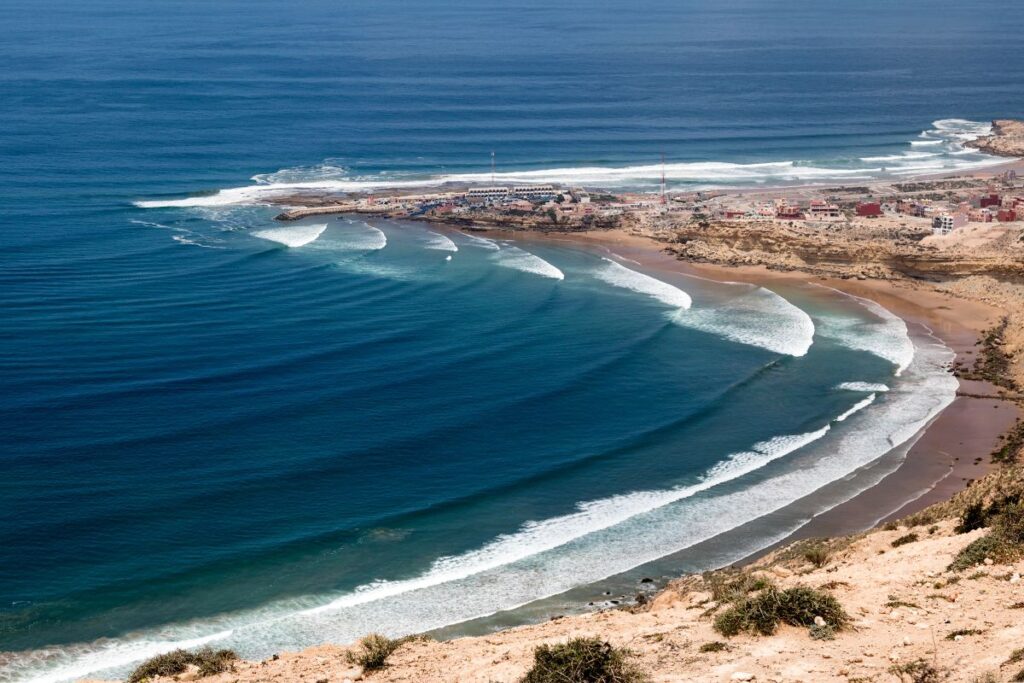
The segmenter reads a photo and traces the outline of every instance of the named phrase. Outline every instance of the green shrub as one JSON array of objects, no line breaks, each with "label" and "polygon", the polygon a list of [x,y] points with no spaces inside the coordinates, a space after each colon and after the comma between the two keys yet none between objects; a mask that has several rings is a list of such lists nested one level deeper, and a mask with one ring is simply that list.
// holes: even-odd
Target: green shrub
[{"label": "green shrub", "polygon": [[966,507],[960,518],[959,522],[955,528],[955,532],[959,534],[967,533],[974,530],[987,527],[987,516],[984,504],[980,502],[976,502]]},{"label": "green shrub", "polygon": [[720,652],[726,650],[728,646],[724,643],[720,641],[715,641],[711,642],[705,643],[700,646],[699,651],[703,653]]},{"label": "green shrub", "polygon": [[366,671],[375,671],[386,667],[388,657],[403,644],[407,642],[408,638],[391,639],[379,634],[374,633],[366,636],[359,641],[357,650],[351,650],[345,654],[349,663],[359,665]]},{"label": "green shrub", "polygon": [[900,537],[892,541],[891,546],[895,548],[904,545],[918,541],[920,539],[916,533],[911,533]]},{"label": "green shrub", "polygon": [[983,633],[984,631],[977,629],[972,629],[959,629],[951,632],[945,636],[945,640],[955,640],[959,636],[964,637],[962,636],[978,635]]},{"label": "green shrub", "polygon": [[889,671],[900,679],[900,681],[908,681],[911,683],[937,683],[943,679],[942,673],[937,668],[923,658],[915,661],[902,664],[897,664],[890,667]]},{"label": "green shrub", "polygon": [[815,617],[820,617],[835,628],[841,628],[847,623],[849,618],[837,600],[827,593],[804,586],[799,586],[781,591],[771,586],[755,596],[745,598],[735,603],[715,620],[714,628],[724,635],[733,636],[745,631],[765,635],[772,635],[780,622],[795,626],[809,627],[814,625]]},{"label": "green shrub", "polygon": [[1024,505],[1016,502],[1007,505],[1000,511],[994,525],[994,530],[1002,539],[1011,544],[1018,545],[1024,544]]},{"label": "green shrub", "polygon": [[826,565],[829,559],[830,555],[828,548],[822,544],[817,544],[807,548],[804,553],[804,558],[810,563],[820,568]]},{"label": "green shrub", "polygon": [[741,571],[720,570],[715,572],[709,572],[704,575],[705,583],[709,586],[713,601],[720,603],[728,603],[741,599],[751,592],[763,590],[771,586],[771,582],[763,577],[756,577]]},{"label": "green shrub", "polygon": [[990,534],[977,539],[969,544],[958,553],[947,569],[954,571],[961,571],[982,563],[988,557],[994,558],[1002,553],[1003,542],[995,534]]},{"label": "green shrub", "polygon": [[639,683],[648,679],[629,662],[630,653],[597,638],[574,638],[565,643],[539,646],[534,651],[534,664],[522,679],[522,683]]},{"label": "green shrub", "polygon": [[835,639],[835,630],[830,624],[818,625],[817,624],[810,627],[809,631],[809,635],[812,640],[819,640],[830,641]]},{"label": "green shrub", "polygon": [[127,683],[135,683],[152,678],[174,676],[185,672],[189,666],[196,666],[200,676],[208,676],[217,674],[229,669],[237,658],[236,653],[226,649],[216,650],[206,647],[194,653],[179,649],[164,654],[158,655],[140,664],[128,677]]}]

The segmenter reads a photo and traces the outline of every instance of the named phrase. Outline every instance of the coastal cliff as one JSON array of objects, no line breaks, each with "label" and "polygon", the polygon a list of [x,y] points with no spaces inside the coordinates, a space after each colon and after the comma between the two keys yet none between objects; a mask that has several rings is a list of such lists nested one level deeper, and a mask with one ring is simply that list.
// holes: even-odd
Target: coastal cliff
[{"label": "coastal cliff", "polygon": [[[700,682],[946,681],[959,682],[1020,680],[1024,656],[1019,648],[1024,635],[1021,547],[1007,550],[991,543],[1001,533],[999,523],[984,517],[986,511],[1024,493],[1024,471],[1010,465],[946,502],[871,532],[842,538],[799,541],[741,570],[729,569],[678,579],[657,595],[640,594],[630,606],[552,620],[479,637],[442,641],[420,638],[398,641],[370,641],[387,645],[382,659],[366,666],[365,651],[353,646],[325,645],[260,661],[236,661],[222,673],[203,679],[212,683],[255,683],[259,681],[334,681],[425,682],[444,681],[597,680],[589,678],[525,678],[538,667],[539,655],[579,637],[607,643],[630,662],[629,677],[598,680]],[[768,628],[732,627],[733,619],[749,605],[761,604],[764,596],[828,596],[819,609],[839,609],[827,619],[809,613],[809,627],[793,616]],[[176,680],[191,680],[201,676],[196,667],[190,667]],[[173,680],[157,677],[151,683]]]},{"label": "coastal cliff", "polygon": [[967,146],[994,155],[1010,157],[1024,157],[1024,121],[1013,119],[997,119],[992,122],[992,134],[966,143]]}]

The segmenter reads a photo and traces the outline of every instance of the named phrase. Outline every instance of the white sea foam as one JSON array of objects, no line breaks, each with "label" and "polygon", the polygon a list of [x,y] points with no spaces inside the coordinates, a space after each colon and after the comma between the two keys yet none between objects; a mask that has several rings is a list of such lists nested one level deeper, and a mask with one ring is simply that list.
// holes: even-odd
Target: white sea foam
[{"label": "white sea foam", "polygon": [[879,383],[859,382],[845,382],[838,385],[836,388],[840,390],[875,393],[876,392],[888,392],[889,388],[887,385]]},{"label": "white sea foam", "polygon": [[223,249],[224,247],[219,245],[209,244],[180,234],[172,236],[172,239],[182,245],[213,249]]},{"label": "white sea foam", "polygon": [[793,160],[755,163],[699,162],[636,165],[621,167],[564,167],[496,173],[470,173],[420,176],[385,173],[373,176],[353,176],[345,168],[329,162],[316,166],[294,168],[253,176],[254,185],[223,189],[214,193],[175,199],[154,199],[137,201],[134,205],[143,208],[209,207],[264,203],[281,196],[328,192],[370,192],[386,189],[403,189],[487,183],[543,183],[576,184],[614,188],[657,188],[663,170],[668,183],[701,184],[710,188],[734,184],[869,180],[888,175],[906,175],[935,170],[967,170],[1006,162],[1002,159],[966,148],[963,143],[991,133],[991,124],[960,119],[945,119],[933,122],[932,128],[922,133],[919,139],[908,141],[910,148],[925,145],[936,148],[935,152],[908,151],[903,153],[862,157],[854,167],[845,162],[828,163]]},{"label": "white sea foam", "polygon": [[501,266],[557,280],[564,280],[564,274],[558,268],[541,258],[533,254],[514,246],[508,246],[494,254],[492,258]]},{"label": "white sea foam", "polygon": [[813,343],[815,328],[813,321],[807,313],[776,293],[763,287],[755,287],[736,297],[714,307],[694,307],[687,311],[680,311],[670,315],[673,321],[682,326],[718,335],[736,342],[766,349],[775,353],[800,357],[805,355]]},{"label": "white sea foam", "polygon": [[[712,469],[697,483],[665,490],[641,491],[578,504],[575,512],[544,520],[526,523],[516,532],[501,536],[478,549],[460,555],[440,558],[423,574],[413,579],[397,581],[377,581],[315,606],[308,606],[304,600],[282,602],[247,614],[223,617],[218,624],[232,626],[206,635],[175,640],[141,637],[133,640],[100,642],[82,652],[72,649],[73,661],[61,663],[53,660],[47,670],[23,679],[37,683],[54,683],[103,670],[113,669],[172,649],[194,647],[215,641],[224,641],[243,631],[271,628],[280,623],[306,620],[445,586],[493,571],[556,549],[591,534],[603,531],[637,516],[685,499],[753,472],[825,436],[831,428],[827,425],[817,430],[803,434],[778,436],[754,445],[750,451],[733,454]],[[178,627],[186,634],[196,628],[195,624]],[[401,632],[380,623],[377,628],[390,632]]]},{"label": "white sea foam", "polygon": [[836,418],[836,422],[842,422],[858,412],[872,404],[876,398],[876,394],[872,393],[867,397],[863,399]]},{"label": "white sea foam", "polygon": [[684,291],[667,283],[642,273],[630,269],[610,259],[604,258],[605,263],[594,271],[593,275],[599,279],[614,286],[627,289],[651,297],[672,308],[685,309],[690,308],[692,301],[690,296]]},{"label": "white sea foam", "polygon": [[874,320],[865,320],[850,316],[842,316],[831,314],[824,314],[819,318],[818,332],[822,337],[831,339],[851,349],[869,352],[890,362],[896,367],[895,375],[900,376],[913,360],[915,347],[904,321],[874,301],[840,292],[846,296],[856,301],[874,315]]},{"label": "white sea foam", "polygon": [[443,234],[429,231],[426,244],[426,248],[436,250],[454,252],[458,252],[458,247],[451,238]]},{"label": "white sea foam", "polygon": [[328,224],[317,224],[315,225],[298,225],[264,230],[252,233],[255,237],[283,244],[292,248],[300,247],[315,241],[326,229]]},{"label": "white sea foam", "polygon": [[[161,651],[208,641],[237,649],[245,657],[264,657],[283,648],[295,649],[324,641],[348,642],[371,630],[393,635],[423,631],[512,608],[614,575],[686,548],[776,512],[831,483],[842,480],[909,440],[955,397],[957,381],[943,370],[953,354],[941,344],[923,344],[901,381],[882,401],[863,407],[859,429],[830,429],[839,419],[812,432],[776,437],[730,457],[695,483],[669,489],[641,491],[583,503],[569,514],[532,522],[473,551],[440,559],[417,578],[393,581],[379,580],[342,595],[286,599],[258,609],[160,629],[155,633],[103,640],[87,645],[17,654],[4,665],[10,680],[54,682],[126,669],[128,664]],[[786,528],[773,534],[744,540],[738,552],[744,555],[786,535]],[[831,432],[838,432],[823,448],[814,445]],[[752,477],[742,486],[740,477]]]},{"label": "white sea foam", "polygon": [[466,233],[459,233],[469,240],[469,245],[493,251],[497,251],[501,249],[500,245],[493,240]]},{"label": "white sea foam", "polygon": [[360,252],[378,251],[384,249],[388,242],[386,234],[380,229],[363,222],[349,221],[346,227],[333,231],[329,239],[320,240],[315,246],[320,251]]}]

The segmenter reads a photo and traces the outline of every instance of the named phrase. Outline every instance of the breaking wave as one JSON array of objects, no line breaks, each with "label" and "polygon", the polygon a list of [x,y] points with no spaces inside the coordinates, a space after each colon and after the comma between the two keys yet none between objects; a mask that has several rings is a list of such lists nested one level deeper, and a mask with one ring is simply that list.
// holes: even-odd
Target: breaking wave
[{"label": "breaking wave", "polygon": [[[621,167],[585,166],[487,173],[463,173],[428,176],[409,174],[352,175],[343,167],[327,162],[316,166],[291,168],[253,176],[254,185],[222,189],[213,193],[182,198],[141,200],[133,203],[140,208],[210,207],[243,204],[257,204],[294,195],[329,191],[352,193],[486,183],[551,183],[627,189],[656,189],[663,171],[669,184],[688,186],[717,186],[829,181],[864,181],[893,176],[905,176],[919,173],[968,170],[1003,163],[1007,160],[964,147],[964,143],[990,133],[992,124],[962,119],[944,119],[932,122],[932,127],[906,143],[912,149],[893,154],[862,157],[853,162],[846,159],[826,160],[785,160],[756,163],[744,163],[709,161],[661,164],[645,164]],[[914,151],[921,146],[929,147],[929,152]]]},{"label": "breaking wave", "polygon": [[875,320],[865,320],[846,316],[822,315],[819,319],[819,334],[823,337],[831,339],[850,349],[868,352],[892,363],[896,368],[894,374],[899,377],[912,362],[915,352],[915,346],[910,337],[905,321],[874,301],[844,293],[844,295],[857,302],[874,316]]},{"label": "breaking wave", "polygon": [[564,280],[564,273],[552,264],[537,256],[514,246],[508,246],[495,253],[492,258],[501,266],[553,279]]},{"label": "breaking wave", "polygon": [[460,233],[461,235],[469,240],[469,245],[493,251],[500,250],[500,245],[493,240],[466,233]]},{"label": "breaking wave", "polygon": [[889,388],[887,385],[879,383],[859,382],[845,382],[840,384],[836,388],[839,390],[862,392],[888,392]]},{"label": "breaking wave", "polygon": [[458,252],[458,247],[451,238],[443,234],[430,231],[427,238],[426,248],[436,250],[454,252]]},{"label": "breaking wave", "polygon": [[776,293],[763,287],[756,287],[715,307],[696,307],[686,311],[679,311],[671,315],[672,321],[682,326],[718,335],[739,343],[763,348],[775,353],[797,357],[806,355],[812,344],[815,333],[815,324],[807,313]]},{"label": "breaking wave", "polygon": [[301,247],[314,241],[326,230],[328,224],[318,224],[316,225],[304,225],[264,230],[252,233],[255,237],[283,244],[291,248]]},{"label": "breaking wave", "polygon": [[689,309],[692,303],[691,297],[681,289],[642,273],[630,269],[610,259],[604,258],[605,264],[594,271],[593,275],[599,279],[614,286],[626,289],[649,296],[672,308]]},{"label": "breaking wave", "polygon": [[872,393],[867,397],[856,404],[836,418],[836,422],[842,422],[858,412],[872,404],[876,398],[876,394]]},{"label": "breaking wave", "polygon": [[384,249],[388,242],[386,234],[378,228],[363,222],[348,221],[348,226],[339,230],[333,230],[329,239],[319,240],[315,246],[318,250],[332,251],[348,251],[357,252],[378,251]]},{"label": "breaking wave", "polygon": [[[121,673],[132,663],[160,652],[210,643],[234,648],[247,657],[264,657],[283,648],[293,649],[325,641],[348,642],[372,630],[391,635],[420,632],[506,610],[611,576],[680,551],[778,511],[832,483],[847,478],[908,441],[954,399],[957,381],[942,368],[953,354],[941,344],[924,343],[897,387],[875,403],[860,402],[855,408],[863,414],[861,429],[838,428],[852,412],[848,411],[812,432],[776,436],[732,455],[692,483],[666,489],[633,492],[578,504],[571,513],[529,523],[472,551],[437,559],[429,569],[412,579],[375,581],[345,593],[283,600],[256,609],[84,645],[20,653],[8,659],[5,671],[9,679],[49,683],[91,675]],[[743,541],[735,559],[780,539],[793,529],[781,529],[770,538],[760,536]],[[814,445],[828,434],[837,432],[823,448]],[[843,502],[829,499],[818,512]]]}]

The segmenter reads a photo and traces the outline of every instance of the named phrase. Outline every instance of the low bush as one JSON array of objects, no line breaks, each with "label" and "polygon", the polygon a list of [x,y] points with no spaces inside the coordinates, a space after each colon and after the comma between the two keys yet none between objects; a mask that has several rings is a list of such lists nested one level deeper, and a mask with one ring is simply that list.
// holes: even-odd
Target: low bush
[{"label": "low bush", "polygon": [[640,683],[649,680],[629,660],[631,655],[628,651],[615,647],[597,638],[575,638],[565,643],[539,646],[534,651],[534,664],[522,679],[522,683]]},{"label": "low bush", "polygon": [[713,601],[720,603],[728,603],[741,599],[752,592],[766,589],[771,585],[770,581],[762,577],[757,577],[742,571],[719,570],[715,572],[709,572],[704,575],[705,583],[709,586]]},{"label": "low bush", "polygon": [[402,645],[410,639],[406,638],[391,639],[379,634],[374,633],[366,636],[359,641],[357,648],[346,653],[346,657],[349,663],[359,665],[366,671],[375,671],[384,668],[390,655]]},{"label": "low bush", "polygon": [[943,679],[943,673],[929,662],[923,659],[903,664],[897,664],[890,667],[889,671],[900,679],[900,681],[907,681],[910,683],[937,683]]},{"label": "low bush", "polygon": [[903,536],[899,537],[891,542],[891,546],[895,548],[904,545],[918,541],[920,539],[916,533],[911,533]]},{"label": "low bush", "polygon": [[1024,648],[1018,648],[1013,651],[1010,656],[1005,663],[1006,665],[1018,663],[1024,660]]},{"label": "low bush", "polygon": [[817,544],[807,548],[804,553],[804,558],[810,563],[819,568],[825,566],[829,560],[830,554],[829,550],[824,544]]},{"label": "low bush", "polygon": [[699,651],[703,653],[708,653],[725,651],[728,647],[726,644],[720,641],[715,641],[711,642],[705,643],[700,646]]},{"label": "low bush", "polygon": [[954,529],[955,533],[962,534],[987,526],[987,518],[986,509],[983,503],[979,502],[975,502],[967,506],[964,510],[957,525]]},{"label": "low bush", "polygon": [[982,634],[984,631],[977,629],[959,629],[949,633],[945,637],[946,640],[955,640],[958,636],[961,637]]},{"label": "low bush", "polygon": [[773,635],[779,623],[808,627],[814,625],[815,617],[820,617],[834,628],[842,628],[850,619],[837,600],[827,593],[804,586],[799,586],[781,591],[771,586],[752,597],[748,597],[736,602],[716,618],[713,627],[725,636],[733,636],[745,631],[765,635]]},{"label": "low bush", "polygon": [[980,564],[987,558],[999,555],[1002,551],[1002,540],[991,534],[977,539],[969,544],[957,554],[948,569],[954,571],[961,571]]},{"label": "low bush", "polygon": [[210,648],[204,648],[194,653],[180,649],[156,656],[140,664],[128,677],[127,683],[134,683],[158,677],[175,676],[185,672],[189,666],[196,666],[200,676],[210,676],[220,673],[229,669],[237,658],[236,653],[228,649],[214,650]]},{"label": "low bush", "polygon": [[817,624],[810,627],[809,631],[809,635],[812,640],[819,640],[830,641],[835,639],[835,630],[830,624],[818,625]]}]

